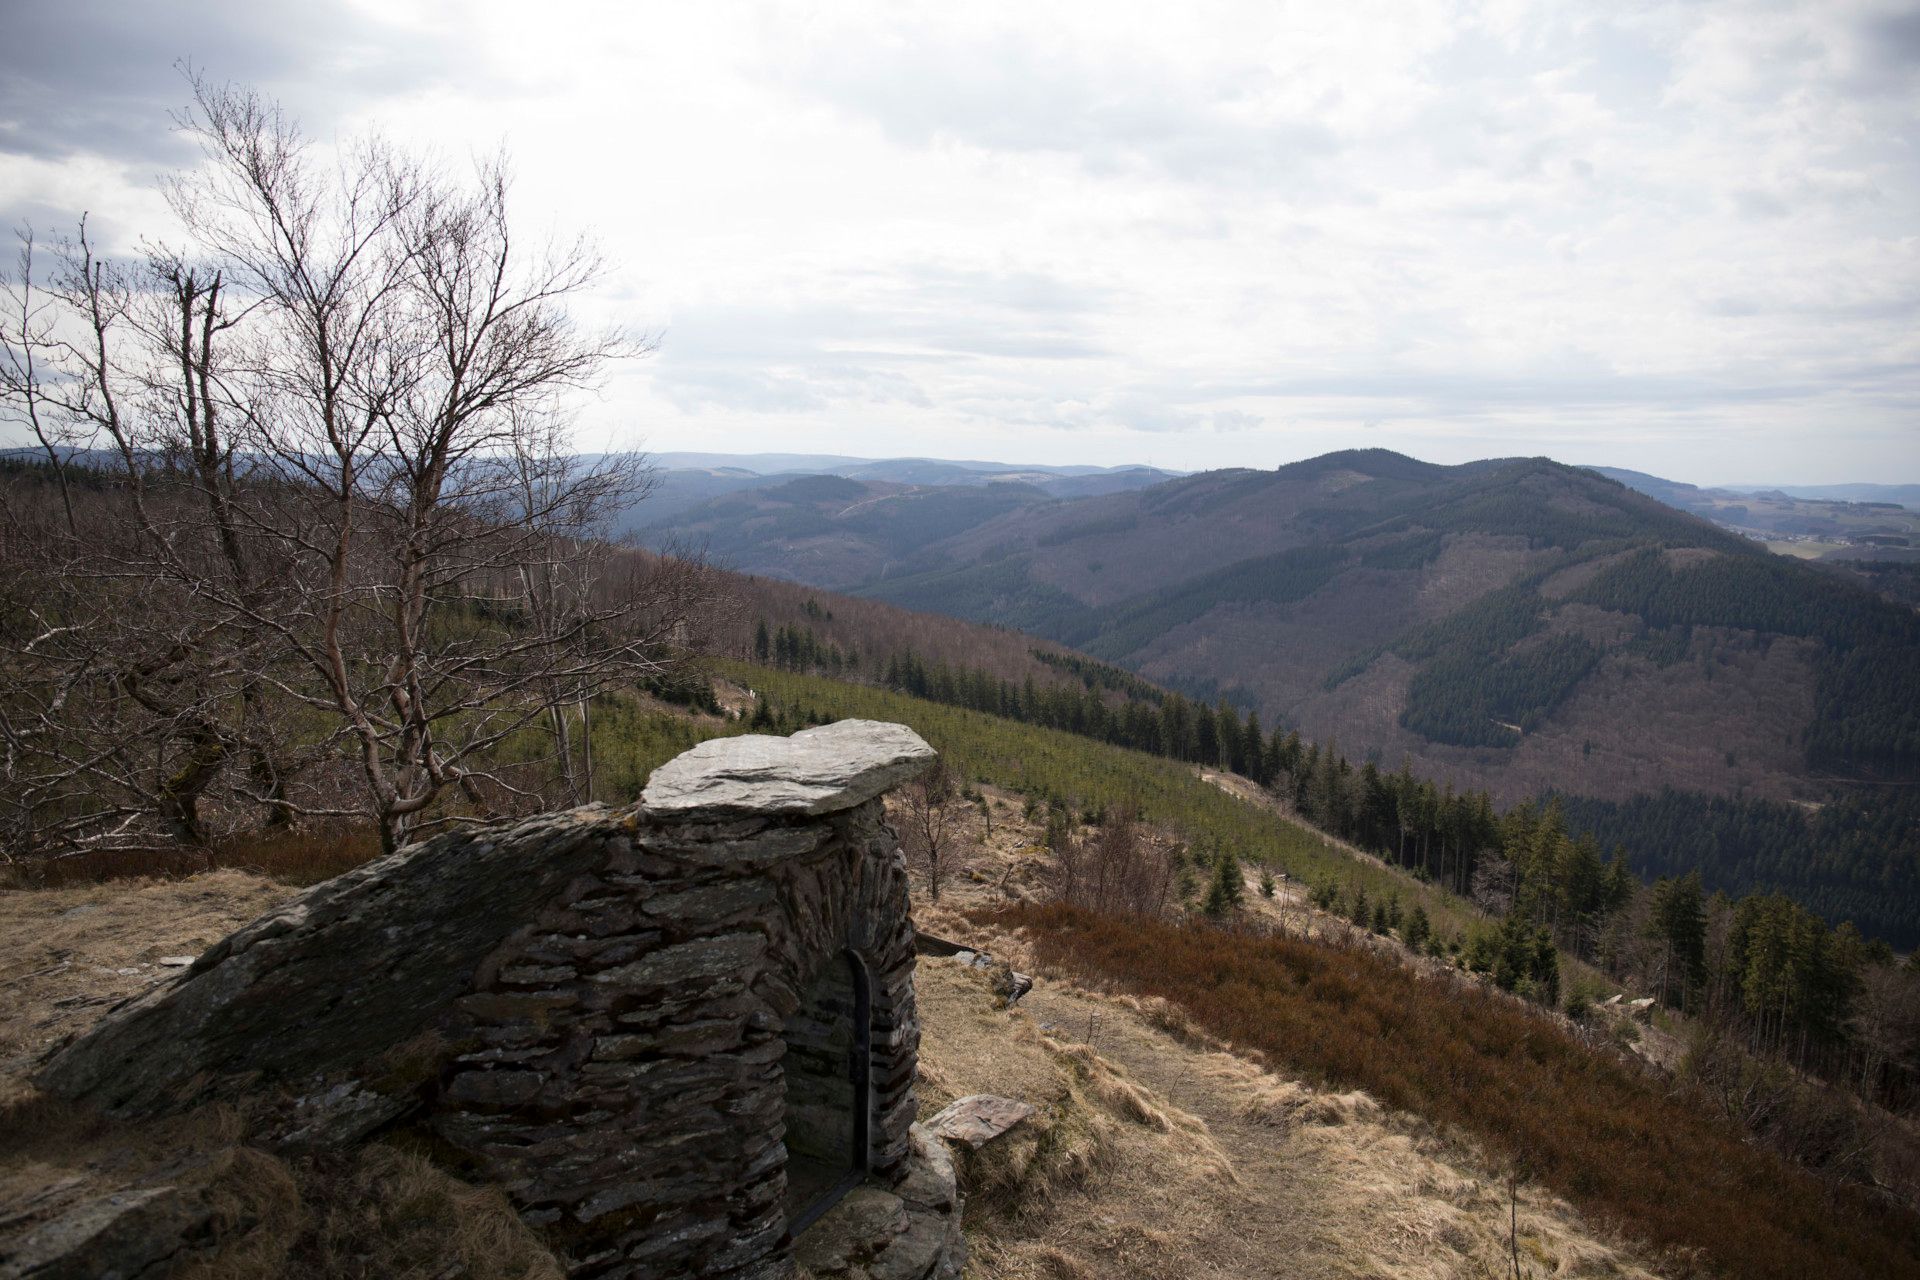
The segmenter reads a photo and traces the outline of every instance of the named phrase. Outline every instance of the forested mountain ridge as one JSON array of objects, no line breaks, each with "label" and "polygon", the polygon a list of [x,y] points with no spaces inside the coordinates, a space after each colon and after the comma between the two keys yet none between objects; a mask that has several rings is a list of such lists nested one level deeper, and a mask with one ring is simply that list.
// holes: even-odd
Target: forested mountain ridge
[{"label": "forested mountain ridge", "polygon": [[718,549],[742,569],[781,572],[782,557],[811,554],[810,580],[822,585],[848,585],[869,577],[872,553],[889,563],[955,531],[955,511],[963,522],[979,522],[999,513],[1008,503],[1080,498],[1144,488],[1174,475],[1151,467],[1046,467],[909,458],[879,460],[808,455],[738,455],[668,453],[651,456],[654,469],[648,501],[635,512],[628,530],[653,543],[694,540]]},{"label": "forested mountain ridge", "polygon": [[[1502,802],[1552,790],[1621,801],[1668,786],[1710,794],[1820,801],[1833,778],[1912,781],[1920,764],[1920,619],[1850,583],[1769,554],[1752,542],[1593,473],[1534,458],[1438,467],[1384,451],[1347,451],[1277,469],[1205,472],[1130,492],[1066,501],[1000,487],[893,501],[840,478],[800,484],[815,533],[790,541],[766,532],[795,517],[795,503],[734,522],[733,545],[752,548],[744,566],[935,612],[1029,630],[1186,691],[1217,693],[1279,725],[1462,786],[1488,786]],[[830,499],[850,515],[822,518],[824,485],[849,486]],[[855,554],[834,524],[858,524],[864,549]]]}]

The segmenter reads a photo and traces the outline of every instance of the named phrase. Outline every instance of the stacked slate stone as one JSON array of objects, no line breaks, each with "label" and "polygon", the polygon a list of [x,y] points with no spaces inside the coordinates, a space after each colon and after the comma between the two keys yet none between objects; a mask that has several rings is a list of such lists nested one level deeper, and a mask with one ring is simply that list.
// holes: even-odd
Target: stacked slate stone
[{"label": "stacked slate stone", "polygon": [[[594,809],[426,842],[315,889],[208,952],[184,977],[119,1010],[51,1059],[37,1078],[45,1090],[123,1115],[151,1114],[220,1096],[240,1098],[279,1145],[339,1145],[398,1124],[425,1129],[463,1154],[482,1179],[500,1184],[579,1277],[777,1277],[792,1273],[783,1137],[783,1029],[824,965],[855,962],[868,983],[868,1144],[854,1162],[874,1188],[924,1184],[933,1143],[913,1129],[918,1024],[913,1001],[914,948],[904,859],[879,797],[932,760],[932,749],[902,726],[852,720],[784,738],[744,737],[708,741],[656,771],[634,812]],[[897,1249],[890,1270],[907,1277],[958,1274],[958,1197],[944,1192],[911,1200],[944,1206],[939,1249],[912,1263]]]}]

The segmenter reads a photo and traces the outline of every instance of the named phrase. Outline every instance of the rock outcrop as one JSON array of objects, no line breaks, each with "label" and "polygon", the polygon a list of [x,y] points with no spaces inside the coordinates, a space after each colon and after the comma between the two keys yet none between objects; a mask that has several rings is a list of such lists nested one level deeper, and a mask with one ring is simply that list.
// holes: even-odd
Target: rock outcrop
[{"label": "rock outcrop", "polygon": [[905,863],[878,797],[933,759],[932,749],[904,727],[850,720],[792,736],[713,739],[656,770],[635,810],[593,808],[437,837],[319,886],[211,948],[178,977],[120,1008],[45,1063],[36,1080],[44,1090],[122,1116],[149,1116],[220,1097],[241,1103],[266,1141],[282,1147],[335,1147],[400,1124],[457,1151],[478,1176],[501,1185],[579,1277],[777,1277],[792,1271],[785,1128],[787,1029],[828,967],[844,965],[857,994],[799,1021],[858,1015],[844,1082],[825,1081],[826,1094],[847,1099],[844,1186],[913,1206],[912,1245],[895,1246],[885,1273],[911,1280],[958,1273],[958,1196],[938,1171],[945,1152],[913,1134],[917,1028]]},{"label": "rock outcrop", "polygon": [[806,1233],[797,1248],[798,1259],[815,1280],[959,1280],[966,1256],[959,1215],[961,1201],[953,1158],[946,1146],[923,1127],[915,1125],[907,1175],[894,1187],[868,1186],[854,1190]]}]

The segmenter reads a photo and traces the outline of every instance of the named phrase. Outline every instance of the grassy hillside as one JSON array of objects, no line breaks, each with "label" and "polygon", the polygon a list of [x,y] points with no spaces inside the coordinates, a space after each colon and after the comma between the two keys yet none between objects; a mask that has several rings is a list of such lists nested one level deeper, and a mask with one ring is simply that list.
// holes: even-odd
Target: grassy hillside
[{"label": "grassy hillside", "polygon": [[[875,688],[740,663],[722,663],[723,672],[787,712],[812,721],[862,717],[908,724],[922,734],[967,778],[1039,798],[1051,798],[1082,813],[1133,805],[1143,819],[1175,828],[1202,851],[1224,848],[1303,883],[1326,879],[1362,888],[1371,899],[1398,896],[1410,907],[1419,902],[1442,929],[1460,934],[1481,917],[1453,896],[1338,847],[1313,830],[1285,820],[1202,779],[1191,765],[1090,741],[1086,738]],[[597,713],[595,746],[602,770],[602,798],[615,803],[635,799],[651,770],[704,737],[752,731],[746,720],[695,719],[622,700]]]}]

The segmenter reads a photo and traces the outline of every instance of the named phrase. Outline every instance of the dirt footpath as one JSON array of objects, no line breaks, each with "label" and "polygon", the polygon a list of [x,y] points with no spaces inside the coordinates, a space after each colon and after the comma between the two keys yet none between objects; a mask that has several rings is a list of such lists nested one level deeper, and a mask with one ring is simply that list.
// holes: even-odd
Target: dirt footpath
[{"label": "dirt footpath", "polygon": [[[975,1091],[1004,1093],[1046,1106],[1035,1045],[1096,1059],[1138,1098],[1121,1109],[1085,1179],[1066,1189],[1047,1187],[1047,1211],[1011,1223],[998,1216],[980,1223],[972,1277],[1120,1277],[1137,1280],[1173,1277],[1458,1280],[1508,1274],[1508,1187],[1471,1149],[1408,1117],[1386,1113],[1366,1094],[1322,1092],[1266,1071],[1208,1041],[1165,1004],[1089,992],[1045,976],[1013,1012],[993,1011],[984,980],[975,987],[952,960],[922,958],[920,983],[934,1098]],[[1518,1246],[1524,1274],[1533,1277],[1651,1277],[1624,1249],[1595,1237],[1567,1204],[1523,1186],[1518,1190]],[[1018,943],[1002,938],[999,950],[1018,962]]]}]

